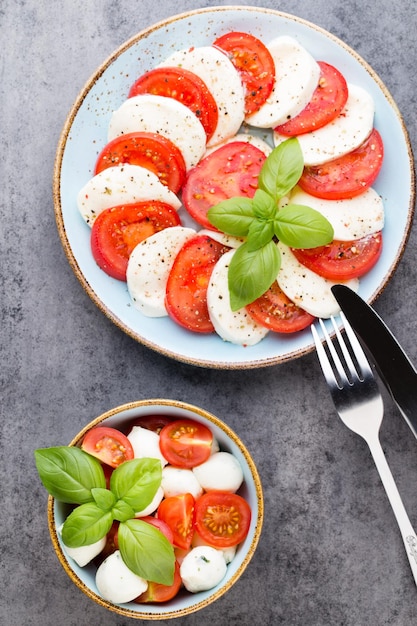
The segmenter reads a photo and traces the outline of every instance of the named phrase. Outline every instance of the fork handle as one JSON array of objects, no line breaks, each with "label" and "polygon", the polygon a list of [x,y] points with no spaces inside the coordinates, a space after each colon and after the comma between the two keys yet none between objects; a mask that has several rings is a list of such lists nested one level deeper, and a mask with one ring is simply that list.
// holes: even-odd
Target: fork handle
[{"label": "fork handle", "polygon": [[367,442],[384,487],[388,497],[399,527],[409,562],[416,583],[417,585],[417,538],[408,516],[392,474],[381,445],[378,437],[367,439]]}]

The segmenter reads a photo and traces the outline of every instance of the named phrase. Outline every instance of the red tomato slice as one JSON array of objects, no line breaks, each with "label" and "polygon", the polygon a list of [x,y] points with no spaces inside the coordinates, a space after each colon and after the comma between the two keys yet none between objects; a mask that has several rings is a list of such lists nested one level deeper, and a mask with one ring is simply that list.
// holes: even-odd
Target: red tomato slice
[{"label": "red tomato slice", "polygon": [[348,96],[348,87],[345,78],[335,67],[323,62],[318,62],[321,72],[318,85],[310,101],[304,109],[298,115],[275,128],[278,133],[288,136],[293,136],[302,134],[316,130],[324,126],[335,119],[342,111],[346,103]]},{"label": "red tomato slice", "polygon": [[194,530],[194,497],[189,493],[179,495],[170,497],[163,499],[158,508],[157,513],[157,517],[167,523],[173,533],[174,540],[173,542],[175,546],[186,550],[190,548]]},{"label": "red tomato slice", "polygon": [[283,292],[276,281],[275,281],[266,293],[252,303],[246,306],[247,311],[254,320],[273,331],[283,333],[288,333],[297,332],[307,327],[314,321],[314,317],[292,302]]},{"label": "red tomato slice", "polygon": [[185,182],[186,170],[184,159],[180,150],[171,140],[155,133],[138,132],[123,135],[114,139],[107,144],[97,158],[94,174],[97,174],[109,167],[113,167],[125,163],[141,166],[151,171],[157,175],[160,181],[176,194]]},{"label": "red tomato slice", "polygon": [[161,519],[151,516],[145,516],[140,518],[141,521],[146,522],[157,528],[168,540],[172,545],[174,540],[172,531],[168,525]]},{"label": "red tomato slice", "polygon": [[168,601],[175,597],[182,586],[182,581],[180,573],[180,565],[176,560],[175,564],[173,584],[168,586],[150,581],[148,581],[148,586],[146,591],[144,592],[133,601],[136,603],[159,603]]},{"label": "red tomato slice", "polygon": [[99,214],[93,224],[91,235],[91,246],[93,257],[101,269],[114,278],[126,282],[126,272],[129,256],[138,243],[156,232],[172,226],[176,226],[181,223],[177,211],[168,204],[154,200],[150,201],[121,205],[107,209]]},{"label": "red tomato slice", "polygon": [[237,141],[225,144],[204,158],[189,173],[182,194],[183,203],[190,215],[200,224],[204,227],[214,229],[207,217],[207,212],[209,208],[224,200],[238,196],[253,197],[257,188],[258,176],[266,157],[262,151],[249,143]]},{"label": "red tomato slice", "polygon": [[81,447],[84,451],[97,458],[102,462],[114,468],[118,467],[121,463],[134,458],[134,452],[129,440],[123,433],[113,428],[102,426],[97,426],[88,431],[82,442]]},{"label": "red tomato slice", "polygon": [[210,456],[213,436],[209,428],[202,424],[193,420],[187,419],[181,419],[173,422],[162,429],[160,433],[160,448],[163,455],[169,464],[179,467],[188,469],[199,465],[207,460]]},{"label": "red tomato slice", "polygon": [[316,248],[299,250],[291,249],[299,262],[319,275],[332,280],[348,280],[362,276],[370,270],[376,263],[381,255],[383,242],[381,232],[353,241],[334,241],[328,245]]},{"label": "red tomato slice", "polygon": [[226,53],[239,73],[246,91],[245,98],[245,114],[248,116],[257,111],[265,102],[271,93],[275,82],[275,65],[272,57],[267,47],[258,39],[254,36],[247,33],[237,32],[230,32],[215,40],[213,45],[219,48]]},{"label": "red tomato slice", "polygon": [[379,174],[383,160],[384,150],[382,138],[377,130],[373,129],[369,137],[360,147],[344,156],[319,166],[312,166],[306,167],[298,183],[303,190],[312,195],[325,199],[343,199],[358,196],[371,186]]},{"label": "red tomato slice", "polygon": [[196,530],[202,539],[210,545],[219,548],[225,548],[237,545],[244,540],[249,530],[251,519],[251,510],[249,505],[245,499],[237,494],[217,491],[212,491],[204,494],[197,499],[195,505],[195,522]]},{"label": "red tomato slice", "polygon": [[106,543],[103,549],[98,556],[97,561],[101,562],[105,560],[108,556],[114,552],[119,549],[118,540],[118,535],[119,523],[118,521],[114,521],[106,537]]},{"label": "red tomato slice", "polygon": [[146,93],[156,95],[168,97],[175,99],[189,108],[198,117],[204,128],[207,136],[207,140],[209,140],[217,126],[218,120],[218,110],[216,102],[208,88],[201,78],[192,72],[183,68],[175,67],[161,67],[149,71],[139,78],[132,86],[129,93],[129,97]]},{"label": "red tomato slice", "polygon": [[215,330],[210,319],[207,304],[207,289],[214,266],[223,253],[230,249],[207,236],[201,235],[190,239],[179,251],[174,261],[167,280],[165,304],[167,311],[171,318],[184,327],[195,332],[210,333]]}]

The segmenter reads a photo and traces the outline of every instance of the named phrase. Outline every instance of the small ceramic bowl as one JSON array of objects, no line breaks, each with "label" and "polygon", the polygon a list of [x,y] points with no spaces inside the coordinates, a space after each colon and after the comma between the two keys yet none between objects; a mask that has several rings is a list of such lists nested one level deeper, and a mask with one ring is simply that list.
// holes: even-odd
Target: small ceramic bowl
[{"label": "small ceramic bowl", "polygon": [[57,501],[50,495],[48,501],[48,524],[53,545],[61,565],[74,583],[93,601],[110,610],[126,617],[139,619],[157,620],[184,616],[202,609],[225,594],[240,577],[254,554],[260,536],[263,519],[263,494],[259,475],[250,454],[238,436],[221,420],[203,409],[180,401],[161,399],[149,399],[128,403],[109,410],[92,421],[70,442],[70,446],[79,445],[88,430],[98,425],[104,425],[123,430],[129,422],[137,418],[150,415],[165,415],[176,419],[183,417],[195,420],[208,426],[219,443],[221,450],[232,453],[239,461],[243,470],[244,482],[238,493],[248,501],[252,512],[251,525],[246,539],[238,546],[236,555],[227,568],[227,572],[221,583],[212,589],[194,594],[181,590],[177,596],[167,603],[153,604],[137,604],[133,602],[122,604],[114,604],[104,599],[99,595],[95,582],[96,565],[90,564],[81,568],[66,554],[57,529],[62,525],[68,512],[67,505]]}]

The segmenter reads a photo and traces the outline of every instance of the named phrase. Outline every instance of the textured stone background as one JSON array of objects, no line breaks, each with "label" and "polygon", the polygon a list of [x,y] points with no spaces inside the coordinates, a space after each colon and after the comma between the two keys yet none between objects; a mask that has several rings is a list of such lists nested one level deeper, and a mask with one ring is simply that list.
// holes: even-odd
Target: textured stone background
[{"label": "textured stone background", "polygon": [[[122,626],[130,622],[95,605],[73,585],[57,561],[49,539],[46,518],[46,495],[34,471],[33,448],[67,443],[86,422],[111,407],[131,400],[149,397],[171,397],[198,404],[225,419],[249,446],[264,482],[266,516],[258,552],[239,582],[217,603],[183,620],[188,626],[218,624],[309,626],[410,626],[417,622],[417,594],[392,512],[365,444],[343,426],[336,416],[313,354],[286,364],[257,371],[212,371],[176,363],[136,343],[104,317],[84,292],[66,261],[56,230],[51,191],[54,157],[61,129],[74,99],[99,64],[127,39],[145,27],[172,14],[222,2],[127,0],[72,0],[53,2],[42,0],[0,0],[0,145],[0,246],[1,300],[0,355],[1,491],[0,622],[6,626]],[[416,103],[417,80],[416,7],[414,0],[378,0],[372,3],[332,0],[265,2],[257,3],[310,20],[341,38],[371,64],[391,92],[402,113],[414,148],[417,144]],[[416,325],[417,235],[414,229],[399,269],[375,305],[417,363]],[[417,443],[388,399],[381,439],[412,521],[417,527]]]}]

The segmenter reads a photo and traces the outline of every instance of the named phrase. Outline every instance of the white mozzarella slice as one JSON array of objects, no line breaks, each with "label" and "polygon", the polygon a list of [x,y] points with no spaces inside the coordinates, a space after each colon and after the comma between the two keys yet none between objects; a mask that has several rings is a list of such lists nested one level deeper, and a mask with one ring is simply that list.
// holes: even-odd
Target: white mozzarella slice
[{"label": "white mozzarella slice", "polygon": [[245,239],[226,234],[220,231],[215,231],[208,229],[201,229],[197,234],[207,236],[209,237],[225,246],[232,248],[236,248],[244,243]]},{"label": "white mozzarella slice", "polygon": [[116,604],[130,602],[147,590],[148,585],[147,581],[137,575],[126,566],[118,549],[104,560],[97,570],[96,575],[96,582],[97,588],[100,594],[104,599]]},{"label": "white mozzarella slice", "polygon": [[178,66],[197,74],[206,85],[211,93],[218,107],[218,125],[207,145],[214,146],[235,135],[238,131],[244,119],[245,95],[240,75],[226,55],[215,47],[209,46],[203,46],[176,51],[165,60],[160,66]]},{"label": "white mozzarella slice", "polygon": [[167,463],[167,461],[163,456],[160,450],[159,443],[159,435],[155,432],[139,426],[134,426],[128,435],[128,438],[132,446],[134,453],[134,458],[147,458],[158,459],[164,467]]},{"label": "white mozzarella slice", "polygon": [[217,262],[213,270],[207,290],[207,302],[209,315],[216,332],[223,340],[240,345],[254,345],[263,339],[268,334],[268,329],[255,322],[249,315],[244,307],[237,311],[232,311],[230,304],[230,300],[228,286],[228,270],[231,259],[236,249],[232,249],[224,254]]},{"label": "white mozzarella slice", "polygon": [[[364,88],[354,85],[348,84],[349,96],[343,112],[334,120],[320,129],[298,136],[298,138],[306,166],[319,165],[343,156],[356,149],[367,139],[373,128],[375,108],[372,96]],[[274,142],[276,146],[289,138],[274,132]]]},{"label": "white mozzarella slice", "polygon": [[204,154],[204,158],[217,149],[223,145],[235,142],[243,142],[248,143],[256,147],[260,150],[267,156],[270,154],[273,148],[267,142],[267,141],[257,135],[242,132],[230,138],[218,145],[208,148]]},{"label": "white mozzarella slice", "polygon": [[[315,317],[327,318],[333,315],[338,315],[340,308],[331,291],[331,287],[339,281],[331,281],[320,276],[300,264],[290,249],[281,242],[277,244],[281,254],[281,266],[278,274],[277,281],[280,287],[289,298],[296,304]],[[357,292],[359,285],[358,278],[343,282],[353,290]]]},{"label": "white mozzarella slice", "polygon": [[309,102],[318,83],[320,75],[320,67],[307,50],[291,37],[285,35],[276,38],[267,45],[275,63],[276,79],[272,92],[267,100],[258,111],[246,117],[245,121],[252,126],[263,128],[272,128],[287,121],[301,112]]},{"label": "white mozzarella slice", "polygon": [[129,164],[124,164],[123,166],[111,167],[104,170],[89,180],[78,193],[77,200],[77,206],[82,216],[88,225],[92,226],[96,218],[103,210],[120,205],[151,200],[157,200],[168,204],[177,210],[181,207],[181,203],[177,196],[165,185],[161,183],[157,175],[143,167]]},{"label": "white mozzarella slice", "polygon": [[163,468],[161,485],[165,497],[169,497],[187,493],[191,493],[195,499],[202,495],[203,490],[192,470],[167,465]]},{"label": "white mozzarella slice", "polygon": [[206,491],[222,491],[234,493],[239,489],[243,481],[243,472],[240,464],[236,457],[230,453],[221,451],[211,455],[207,461],[193,468],[193,472],[202,488]]},{"label": "white mozzarella slice", "polygon": [[357,197],[340,200],[327,200],[314,197],[297,187],[291,196],[291,203],[308,206],[320,212],[333,225],[335,240],[349,241],[361,238],[381,231],[384,226],[384,208],[382,199],[372,187],[368,189]]},{"label": "white mozzarella slice", "polygon": [[177,253],[187,240],[195,236],[196,231],[191,228],[177,226],[162,230],[147,238],[137,245],[131,253],[128,263],[126,275],[128,291],[135,307],[148,317],[162,317],[168,314],[165,305],[165,295],[168,276]]},{"label": "white mozzarella slice", "polygon": [[206,133],[201,123],[193,112],[180,102],[172,98],[149,94],[140,94],[126,100],[112,115],[109,126],[108,137],[109,141],[121,135],[133,132],[148,132],[160,134],[171,140],[180,150],[183,156],[187,170],[196,165],[204,153],[206,146]]},{"label": "white mozzarella slice", "polygon": [[180,567],[180,574],[185,588],[190,592],[195,593],[210,589],[219,584],[227,572],[227,565],[224,557],[222,551],[209,546],[199,546],[192,549],[184,558]]}]

